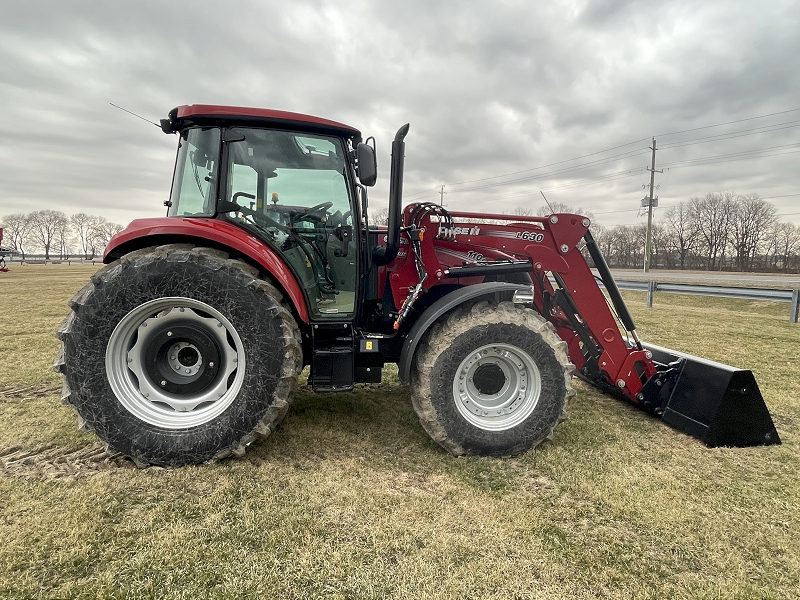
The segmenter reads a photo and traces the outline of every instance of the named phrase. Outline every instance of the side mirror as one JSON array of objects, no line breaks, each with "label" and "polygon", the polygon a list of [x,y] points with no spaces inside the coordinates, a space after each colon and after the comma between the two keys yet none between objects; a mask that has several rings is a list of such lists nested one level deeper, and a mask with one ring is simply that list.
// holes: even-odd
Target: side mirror
[{"label": "side mirror", "polygon": [[377,161],[375,151],[373,147],[366,143],[359,143],[356,152],[358,164],[357,172],[359,180],[362,185],[369,187],[374,186],[377,180]]},{"label": "side mirror", "polygon": [[203,168],[208,168],[209,158],[204,151],[199,148],[193,151],[190,151],[190,157],[192,164],[198,167]]}]

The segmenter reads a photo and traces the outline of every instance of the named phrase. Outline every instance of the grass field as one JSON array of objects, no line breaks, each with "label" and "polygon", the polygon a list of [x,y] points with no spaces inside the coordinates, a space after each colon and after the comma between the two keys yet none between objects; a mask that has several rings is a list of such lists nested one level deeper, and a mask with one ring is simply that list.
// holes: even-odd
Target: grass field
[{"label": "grass field", "polygon": [[783,442],[781,446],[740,449],[710,449],[629,407],[578,383],[568,419],[556,429],[554,441],[513,459],[452,458],[426,437],[410,405],[408,390],[395,384],[361,388],[352,394],[320,396],[302,391],[277,433],[253,446],[245,458],[191,468],[136,470],[119,457],[105,455],[95,436],[78,432],[73,408],[59,404],[60,381],[50,368],[59,344],[52,334],[67,311],[66,300],[88,280],[92,267],[18,266],[0,280],[0,597],[23,598],[620,598],[800,598],[800,326],[788,324],[786,304],[660,295],[653,310],[645,309],[643,294],[626,294],[643,340],[754,370]]}]

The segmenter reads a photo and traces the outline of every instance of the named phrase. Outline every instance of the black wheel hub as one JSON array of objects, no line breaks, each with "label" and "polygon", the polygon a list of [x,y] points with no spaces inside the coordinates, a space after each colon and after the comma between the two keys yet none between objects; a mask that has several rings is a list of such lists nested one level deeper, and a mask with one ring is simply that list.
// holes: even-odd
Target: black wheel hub
[{"label": "black wheel hub", "polygon": [[181,325],[171,324],[160,329],[149,338],[144,364],[146,373],[159,389],[178,395],[197,394],[214,383],[220,371],[220,352],[214,340],[204,331],[195,325]]},{"label": "black wheel hub", "polygon": [[473,384],[479,393],[483,395],[490,396],[497,394],[502,390],[506,382],[506,376],[502,369],[496,364],[481,364],[475,371],[473,378]]},{"label": "black wheel hub", "polygon": [[179,363],[185,367],[189,367],[190,368],[195,367],[200,360],[200,355],[196,348],[192,346],[184,346],[179,349],[176,358]]}]

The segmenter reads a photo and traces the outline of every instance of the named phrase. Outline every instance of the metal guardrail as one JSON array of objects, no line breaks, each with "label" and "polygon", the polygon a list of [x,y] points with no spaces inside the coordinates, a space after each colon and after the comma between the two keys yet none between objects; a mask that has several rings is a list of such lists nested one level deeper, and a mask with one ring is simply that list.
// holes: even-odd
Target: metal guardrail
[{"label": "metal guardrail", "polygon": [[656,291],[668,293],[691,295],[697,295],[752,300],[781,301],[790,302],[790,322],[797,323],[800,310],[800,290],[785,290],[758,288],[745,288],[686,284],[664,283],[652,281],[616,281],[618,288],[622,290],[642,291],[647,292],[647,307],[652,308],[653,296]]}]

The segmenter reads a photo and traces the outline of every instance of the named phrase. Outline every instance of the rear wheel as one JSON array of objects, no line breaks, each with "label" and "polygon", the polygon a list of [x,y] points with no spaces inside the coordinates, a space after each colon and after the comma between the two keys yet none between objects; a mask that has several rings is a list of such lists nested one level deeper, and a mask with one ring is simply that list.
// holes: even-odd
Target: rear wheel
[{"label": "rear wheel", "polygon": [[520,308],[507,301],[497,305],[481,302],[472,306],[456,310],[430,330],[417,352],[412,380],[412,400],[422,425],[433,439],[453,454],[512,455],[526,451],[551,436],[553,429],[564,417],[566,404],[574,392],[571,381],[574,368],[568,358],[566,346],[549,323],[532,310]]},{"label": "rear wheel", "polygon": [[257,270],[216,250],[180,244],[135,252],[99,271],[70,303],[73,311],[58,330],[64,346],[55,367],[64,375],[64,400],[76,407],[83,427],[96,432],[110,447],[133,458],[139,465],[179,465],[204,462],[242,453],[254,439],[271,433],[285,414],[292,399],[302,360],[298,328],[274,286],[259,278]]}]

